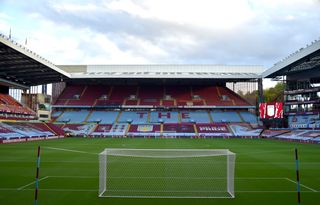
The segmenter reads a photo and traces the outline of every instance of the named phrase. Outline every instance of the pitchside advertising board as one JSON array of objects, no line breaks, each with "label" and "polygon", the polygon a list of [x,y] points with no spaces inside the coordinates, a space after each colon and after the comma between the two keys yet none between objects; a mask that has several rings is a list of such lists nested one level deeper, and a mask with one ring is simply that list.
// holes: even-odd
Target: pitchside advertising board
[{"label": "pitchside advertising board", "polygon": [[259,108],[260,114],[260,118],[262,119],[266,119],[283,118],[283,103],[281,102],[274,102],[270,103],[260,103]]}]

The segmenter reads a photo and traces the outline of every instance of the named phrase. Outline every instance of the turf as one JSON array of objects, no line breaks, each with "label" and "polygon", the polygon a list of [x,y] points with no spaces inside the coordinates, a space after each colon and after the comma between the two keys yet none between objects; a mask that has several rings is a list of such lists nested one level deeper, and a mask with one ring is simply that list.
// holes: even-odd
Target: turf
[{"label": "turf", "polygon": [[[205,204],[237,204],[246,205],[250,204],[269,205],[297,204],[296,194],[294,148],[298,148],[300,157],[301,193],[302,204],[316,204],[320,198],[320,145],[302,144],[259,139],[129,139],[100,139],[68,138],[68,139],[0,145],[0,205],[34,204],[34,182],[36,159],[36,149],[38,145],[42,146],[40,177],[39,204],[54,205],[52,204],[68,205],[75,204],[79,205],[90,204],[135,204],[139,205],[150,204]],[[118,148],[148,148],[221,149],[229,149],[237,154],[235,178],[235,199],[160,199],[114,198],[98,198],[98,158],[97,154],[107,147]]]}]

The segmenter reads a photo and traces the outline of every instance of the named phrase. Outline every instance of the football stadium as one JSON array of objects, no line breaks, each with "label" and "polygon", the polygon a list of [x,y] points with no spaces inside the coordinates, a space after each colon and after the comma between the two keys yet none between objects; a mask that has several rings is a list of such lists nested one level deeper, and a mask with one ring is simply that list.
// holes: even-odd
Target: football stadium
[{"label": "football stadium", "polygon": [[[164,64],[138,65],[57,65],[1,34],[0,39],[0,193],[0,204],[115,204],[268,204],[308,204],[317,204],[320,196],[320,42],[316,41],[290,55],[270,68],[252,65]],[[285,84],[282,101],[265,102],[262,82],[265,77]],[[256,92],[256,100],[253,102],[239,94],[239,90],[243,92]]]}]

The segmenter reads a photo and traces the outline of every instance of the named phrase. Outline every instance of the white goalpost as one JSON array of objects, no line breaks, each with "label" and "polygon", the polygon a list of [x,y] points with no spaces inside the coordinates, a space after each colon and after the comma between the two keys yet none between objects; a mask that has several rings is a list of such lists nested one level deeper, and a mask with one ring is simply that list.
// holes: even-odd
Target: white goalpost
[{"label": "white goalpost", "polygon": [[106,149],[99,154],[99,197],[121,197],[144,198],[235,198],[234,185],[235,153],[225,149],[219,149],[215,150],[209,149]]}]

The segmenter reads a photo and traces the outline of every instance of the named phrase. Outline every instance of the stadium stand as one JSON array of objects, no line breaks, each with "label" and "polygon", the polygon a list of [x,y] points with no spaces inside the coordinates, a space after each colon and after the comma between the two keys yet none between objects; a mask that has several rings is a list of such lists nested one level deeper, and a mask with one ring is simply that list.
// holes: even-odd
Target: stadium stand
[{"label": "stadium stand", "polygon": [[239,136],[239,137],[243,136],[258,137],[259,137],[263,129],[257,128],[255,129],[250,126],[250,124],[246,123],[229,123],[228,127],[231,129],[234,135],[235,136]]},{"label": "stadium stand", "polygon": [[214,111],[210,112],[210,114],[213,120],[213,122],[242,122],[242,120],[239,115],[236,111],[222,111],[216,110],[218,111]]},{"label": "stadium stand", "polygon": [[102,124],[111,124],[115,123],[116,120],[118,115],[119,115],[119,112],[115,111],[92,111],[91,115],[89,117],[86,121],[89,122],[96,122]]},{"label": "stadium stand", "polygon": [[25,138],[43,137],[62,136],[64,134],[61,129],[52,124],[42,123],[19,122],[18,122],[0,122],[0,138],[4,139]]},{"label": "stadium stand", "polygon": [[67,133],[68,133],[72,135],[81,136],[86,136],[92,133],[95,127],[95,124],[65,124],[62,128],[66,134]]},{"label": "stadium stand", "polygon": [[85,110],[82,110],[78,111],[64,111],[62,115],[55,121],[58,122],[64,122],[79,123],[83,123],[88,115],[89,113],[89,111]]},{"label": "stadium stand", "polygon": [[148,120],[149,112],[145,111],[140,111],[136,112],[132,111],[122,111],[118,120],[118,122],[125,123],[139,124],[143,124],[148,123]]},{"label": "stadium stand", "polygon": [[178,137],[176,136],[183,137],[190,137],[195,136],[195,132],[193,124],[189,123],[184,123],[180,124],[176,123],[169,123],[163,125],[163,131],[162,135],[166,137]]},{"label": "stadium stand", "polygon": [[178,123],[179,121],[178,114],[179,113],[174,111],[170,112],[159,112],[153,111],[151,112],[150,113],[150,122],[153,123]]},{"label": "stadium stand", "polygon": [[89,85],[91,86],[79,85],[71,85],[66,87],[61,95],[56,102],[55,105],[81,106],[118,106],[123,105],[130,106],[152,106],[156,107],[161,106],[251,106],[251,105],[235,93],[227,88],[219,86],[111,86],[97,86]]},{"label": "stadium stand", "polygon": [[208,123],[212,122],[210,120],[209,113],[206,111],[182,111],[178,112],[180,113],[181,122],[187,122],[204,123]]},{"label": "stadium stand", "polygon": [[156,137],[160,136],[160,125],[158,124],[137,124],[135,125],[131,125],[130,127],[127,135],[130,137],[147,137],[151,136]]},{"label": "stadium stand", "polygon": [[200,124],[196,124],[196,127],[197,131],[201,137],[212,137],[233,136],[233,134],[229,131],[228,124],[226,123],[198,123]]},{"label": "stadium stand", "polygon": [[98,124],[90,134],[92,136],[111,136],[110,133],[112,126],[112,124],[99,124],[99,126]]},{"label": "stadium stand", "polygon": [[23,106],[12,97],[10,95],[4,94],[0,94],[0,118],[5,119],[31,119],[35,118],[35,112],[28,108]]},{"label": "stadium stand", "polygon": [[257,118],[257,116],[249,112],[246,112],[242,111],[238,113],[240,114],[240,115],[244,121],[245,122],[251,123],[252,124],[256,124],[258,123]]}]

